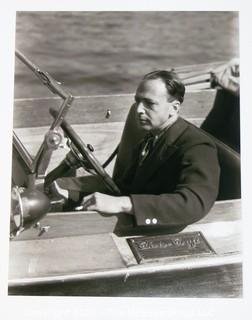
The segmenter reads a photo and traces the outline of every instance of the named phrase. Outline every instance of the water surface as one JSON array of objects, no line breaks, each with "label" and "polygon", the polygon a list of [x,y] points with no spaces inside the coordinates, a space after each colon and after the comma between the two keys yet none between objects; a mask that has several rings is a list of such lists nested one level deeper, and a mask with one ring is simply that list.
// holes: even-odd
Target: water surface
[{"label": "water surface", "polygon": [[[190,64],[204,63],[227,60],[239,54],[238,39],[238,12],[161,12],[18,12],[16,20],[16,47],[42,68],[47,71],[60,81],[75,95],[90,95],[134,92],[138,82],[144,74],[153,70]],[[30,97],[51,96],[50,92],[45,88],[40,86],[36,79],[18,62],[16,66],[15,89],[15,97],[22,98]]]}]

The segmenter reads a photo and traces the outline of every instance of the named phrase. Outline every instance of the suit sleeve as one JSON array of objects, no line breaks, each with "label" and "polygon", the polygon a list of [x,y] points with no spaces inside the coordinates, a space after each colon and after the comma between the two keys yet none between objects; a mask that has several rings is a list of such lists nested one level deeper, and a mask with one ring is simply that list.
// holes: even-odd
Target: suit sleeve
[{"label": "suit sleeve", "polygon": [[[173,193],[164,193],[159,195],[131,194],[131,198],[136,222],[138,226],[145,226],[149,225],[162,226],[172,226],[187,225],[196,222],[206,215],[217,198],[220,172],[216,147],[210,144],[199,144],[192,147],[187,150],[182,157],[180,167],[181,171],[175,189]],[[168,182],[169,176],[166,177]]]}]

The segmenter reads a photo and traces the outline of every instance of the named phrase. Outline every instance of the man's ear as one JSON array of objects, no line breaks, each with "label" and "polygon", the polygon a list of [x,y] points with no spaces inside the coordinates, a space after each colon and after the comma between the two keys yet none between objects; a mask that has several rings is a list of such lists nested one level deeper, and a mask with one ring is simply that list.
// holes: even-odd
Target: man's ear
[{"label": "man's ear", "polygon": [[180,107],[181,103],[177,100],[174,100],[172,103],[173,108],[175,112],[179,112]]}]

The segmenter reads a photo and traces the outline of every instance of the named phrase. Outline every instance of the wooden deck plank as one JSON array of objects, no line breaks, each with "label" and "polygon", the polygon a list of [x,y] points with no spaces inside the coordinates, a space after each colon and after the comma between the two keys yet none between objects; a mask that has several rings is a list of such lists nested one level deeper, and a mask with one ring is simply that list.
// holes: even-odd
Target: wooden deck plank
[{"label": "wooden deck plank", "polygon": [[[118,216],[114,215],[105,217],[95,212],[57,212],[53,213],[49,213],[41,219],[41,225],[50,226],[49,231],[45,233],[40,237],[38,238],[39,231],[33,228],[25,231],[12,241],[30,240],[33,239],[46,239],[60,237],[67,237],[76,235],[89,235],[107,233],[113,232],[118,221]],[[240,221],[241,201],[239,200],[216,202],[206,217],[194,224],[194,225],[197,230],[199,224],[207,226],[214,222],[224,222]],[[120,218],[120,223],[125,224],[125,230],[132,228],[131,218],[127,220],[128,216],[120,215],[127,218],[125,219]]]},{"label": "wooden deck plank", "polygon": [[[117,146],[120,140],[124,123],[120,122],[116,123],[93,124],[79,125],[73,125],[73,127],[81,138],[85,144],[91,144],[94,148],[94,154],[101,163],[105,162],[109,156]],[[35,155],[37,152],[43,140],[44,136],[48,129],[48,127],[39,127],[35,128],[19,128],[14,130],[18,135],[21,141],[27,149],[31,155]],[[65,156],[70,150],[65,146],[65,148],[59,148],[53,152],[52,158],[48,169],[49,171],[59,164],[63,160]],[[112,169],[111,167],[109,173],[112,173]]]},{"label": "wooden deck plank", "polygon": [[9,277],[14,279],[21,277],[25,278],[53,276],[58,275],[66,275],[99,271],[121,268],[124,266],[113,240],[109,234],[99,234],[101,235],[78,236],[66,238],[62,238],[38,240],[15,242],[11,243],[10,250],[10,256],[15,258],[11,259],[9,270]]},{"label": "wooden deck plank", "polygon": [[[76,97],[71,108],[68,113],[67,118],[71,124],[76,124],[98,123],[117,122],[125,121],[127,115],[130,107],[134,101],[134,94],[127,94],[123,95],[100,96],[80,97]],[[53,98],[27,99],[17,99],[14,103],[14,115],[13,124],[14,128],[23,127],[33,127],[46,126],[52,124],[52,118],[49,114],[49,107],[61,107],[62,99],[51,97]],[[187,118],[205,118],[211,108],[212,108],[216,93],[216,90],[200,90],[198,91],[186,93],[184,102],[181,107],[181,115]],[[104,118],[108,109],[111,110],[111,115],[109,119]]]},{"label": "wooden deck plank", "polygon": [[[114,150],[120,141],[124,125],[124,122],[109,122],[111,123],[82,124],[76,125],[72,125],[85,144],[91,144],[94,148],[94,154],[101,163],[104,163]],[[19,128],[14,129],[19,138],[24,145],[27,149],[29,153],[33,156],[37,153],[42,142],[45,134],[49,128],[45,126],[41,127]],[[62,161],[69,150],[66,146],[65,148],[59,148],[53,152],[52,158],[48,169],[49,171],[54,168]],[[203,118],[199,118],[195,119],[188,119],[193,123],[198,126],[203,122]],[[112,174],[114,162],[113,161],[107,169],[108,173]]]},{"label": "wooden deck plank", "polygon": [[[9,273],[9,278],[11,285],[35,282],[54,282],[66,280],[67,281],[77,279],[90,279],[108,277],[115,277],[125,275],[142,275],[146,273],[175,272],[182,270],[197,269],[241,263],[241,256],[238,251],[234,252],[230,245],[225,253],[221,251],[211,255],[193,255],[185,257],[172,257],[159,259],[155,261],[138,265],[133,256],[129,260],[129,250],[127,250],[127,258],[123,259],[125,252],[121,251],[123,247],[114,244],[112,237],[108,234],[96,236],[79,236],[67,238],[50,239],[35,241],[36,240],[28,241],[14,242],[10,248],[11,257],[16,257],[10,260]],[[126,238],[119,238],[119,242],[126,242]],[[131,262],[127,267],[127,261]]]}]

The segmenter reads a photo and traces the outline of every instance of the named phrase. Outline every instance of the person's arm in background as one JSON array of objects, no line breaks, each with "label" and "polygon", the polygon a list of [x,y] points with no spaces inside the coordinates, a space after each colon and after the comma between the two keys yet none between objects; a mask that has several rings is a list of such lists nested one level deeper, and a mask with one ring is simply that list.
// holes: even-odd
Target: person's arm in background
[{"label": "person's arm in background", "polygon": [[239,60],[238,58],[234,58],[226,65],[222,66],[218,68],[213,71],[213,78],[215,85],[219,85],[222,88],[227,90],[232,93],[236,95],[239,95],[240,85],[240,77],[239,64]]}]

